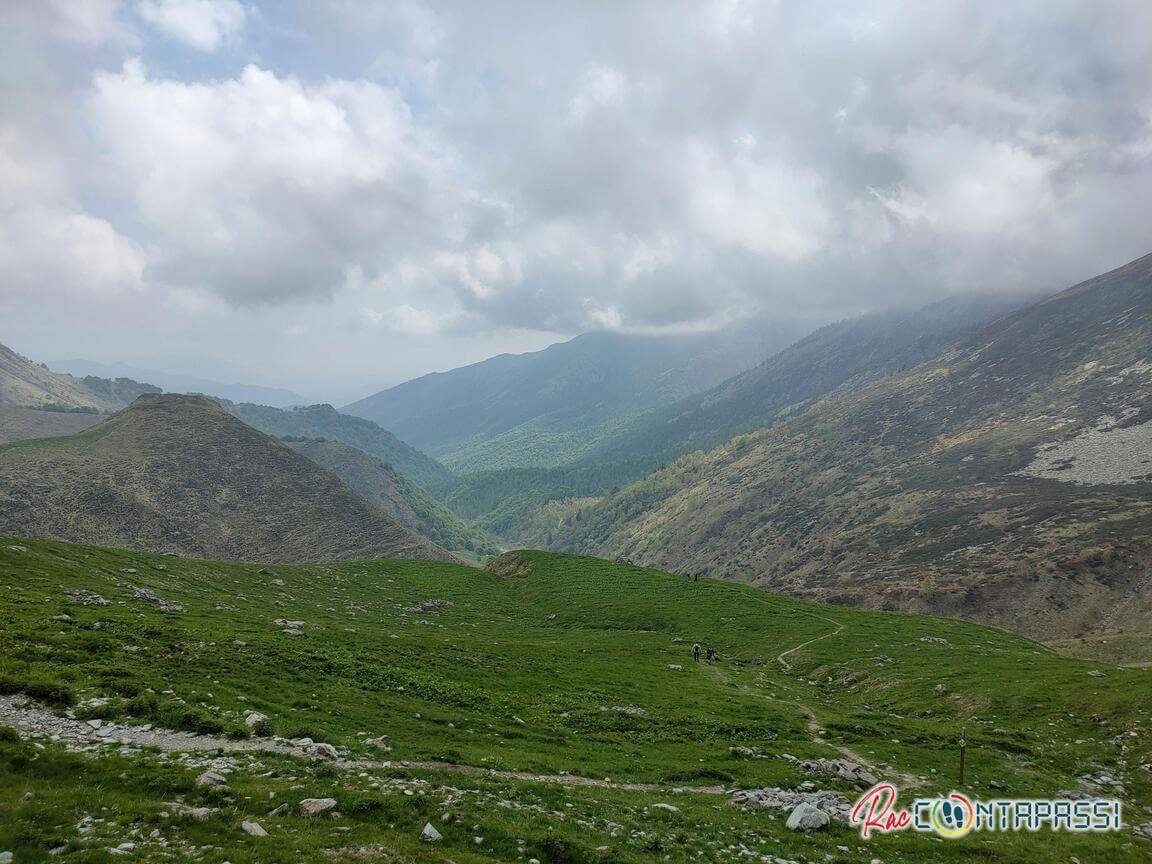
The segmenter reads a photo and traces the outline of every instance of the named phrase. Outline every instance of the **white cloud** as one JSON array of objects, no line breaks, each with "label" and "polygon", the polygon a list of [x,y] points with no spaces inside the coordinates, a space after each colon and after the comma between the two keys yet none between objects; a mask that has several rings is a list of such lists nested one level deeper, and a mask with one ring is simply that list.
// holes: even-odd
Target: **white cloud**
[{"label": "white cloud", "polygon": [[121,235],[109,221],[87,213],[72,196],[68,179],[60,164],[42,154],[34,156],[19,152],[11,136],[0,136],[0,267],[0,294],[37,296],[97,294],[112,295],[143,289],[144,253],[134,241]]},{"label": "white cloud", "polygon": [[597,64],[589,67],[584,70],[576,92],[569,101],[567,112],[567,122],[572,125],[580,124],[589,114],[599,109],[620,109],[624,107],[630,89],[627,77],[619,70],[610,66]]},{"label": "white cloud", "polygon": [[200,51],[211,52],[215,51],[228,41],[238,37],[244,27],[247,14],[245,6],[238,0],[140,0],[138,7],[139,15],[150,24],[170,36]]},{"label": "white cloud", "polygon": [[88,105],[91,122],[134,198],[138,216],[157,239],[151,274],[162,282],[211,290],[239,305],[333,295],[353,266],[373,276],[391,267],[399,257],[434,254],[468,230],[469,193],[454,181],[452,162],[432,137],[414,124],[407,106],[397,92],[366,82],[332,80],[313,86],[250,65],[235,79],[196,84],[150,78],[139,62],[129,62],[119,74],[99,73]]}]

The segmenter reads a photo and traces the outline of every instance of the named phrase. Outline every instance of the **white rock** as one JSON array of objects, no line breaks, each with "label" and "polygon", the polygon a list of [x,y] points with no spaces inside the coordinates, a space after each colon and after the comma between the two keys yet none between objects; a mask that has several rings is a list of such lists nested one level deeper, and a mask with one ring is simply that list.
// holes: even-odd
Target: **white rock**
[{"label": "white rock", "polygon": [[437,842],[442,839],[442,835],[431,823],[427,823],[424,827],[421,834],[421,840],[428,842]]},{"label": "white rock", "polygon": [[253,728],[260,723],[268,719],[267,716],[259,712],[253,711],[248,714],[245,718],[245,724],[249,729]]},{"label": "white rock", "polygon": [[227,779],[220,774],[210,771],[205,771],[195,780],[197,787],[227,786]]},{"label": "white rock", "polygon": [[268,836],[267,832],[262,826],[255,822],[243,821],[241,825],[242,830],[249,835],[261,837]]},{"label": "white rock", "polygon": [[679,812],[679,808],[673,805],[667,803],[659,802],[661,803],[656,803],[650,806],[654,809],[659,809],[664,810],[670,812]]}]

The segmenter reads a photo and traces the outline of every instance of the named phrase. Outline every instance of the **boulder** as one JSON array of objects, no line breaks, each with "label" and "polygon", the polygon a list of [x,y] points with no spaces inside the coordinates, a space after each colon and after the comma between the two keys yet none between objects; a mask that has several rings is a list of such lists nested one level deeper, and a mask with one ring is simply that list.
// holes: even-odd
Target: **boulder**
[{"label": "boulder", "polygon": [[806,831],[822,829],[829,824],[829,816],[821,810],[809,803],[802,802],[794,808],[787,821],[786,826],[790,829],[796,831]]},{"label": "boulder", "polygon": [[248,821],[244,821],[240,824],[242,829],[247,835],[261,837],[268,836],[268,833],[262,826],[255,822]]},{"label": "boulder", "polygon": [[442,838],[442,834],[430,823],[426,823],[421,833],[421,840],[425,842],[439,842]]},{"label": "boulder", "polygon": [[333,745],[326,743],[319,743],[314,743],[307,747],[307,752],[312,755],[322,758],[334,761],[339,758],[339,754]]},{"label": "boulder", "polygon": [[206,771],[198,776],[195,782],[198,787],[224,787],[228,785],[227,778],[220,774],[212,771]]},{"label": "boulder", "polygon": [[298,803],[304,815],[309,816],[314,816],[336,807],[337,801],[331,798],[307,798]]},{"label": "boulder", "polygon": [[245,718],[245,724],[249,729],[253,728],[262,722],[268,720],[267,716],[259,712],[253,711],[248,714]]}]

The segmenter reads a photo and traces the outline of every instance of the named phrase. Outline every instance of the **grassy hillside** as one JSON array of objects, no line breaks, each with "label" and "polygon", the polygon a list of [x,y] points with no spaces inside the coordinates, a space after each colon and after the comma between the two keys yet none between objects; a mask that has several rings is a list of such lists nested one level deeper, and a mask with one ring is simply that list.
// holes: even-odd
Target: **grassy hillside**
[{"label": "grassy hillside", "polygon": [[434,492],[451,484],[454,478],[451,472],[438,462],[400,440],[394,435],[369,420],[340,413],[330,405],[324,404],[288,409],[219,400],[227,411],[254,428],[274,437],[322,438],[342,442],[384,461],[427,490]]},{"label": "grassy hillside", "polygon": [[75,434],[103,420],[102,415],[87,411],[73,410],[49,410],[15,407],[0,407],[0,444],[27,439],[56,437]]},{"label": "grassy hillside", "polygon": [[411,533],[309,460],[233,418],[207,397],[150,395],[94,427],[73,436],[17,442],[0,446],[0,531],[239,560],[313,561],[395,557],[448,558],[448,553]]},{"label": "grassy hillside", "polygon": [[1152,612],[1152,511],[1152,401],[1152,255],[999,320],[931,362],[842,398],[822,403],[792,421],[736,439],[709,453],[692,455],[598,503],[559,514],[537,528],[536,537],[552,531],[555,546],[613,557],[621,555],[658,567],[750,580],[773,589],[838,602],[943,613],[992,622],[1047,639],[1073,638],[1095,631],[1147,631]]},{"label": "grassy hillside", "polygon": [[653,406],[664,405],[714,385],[784,347],[807,330],[802,325],[758,322],[715,333],[644,335],[601,332],[586,334],[537,352],[501,356],[444,373],[430,374],[391,388],[347,406],[346,411],[373,420],[462,473],[506,468],[555,466],[574,461],[600,441],[613,436],[632,416]]},{"label": "grassy hillside", "polygon": [[159,393],[159,388],[126,378],[107,379],[91,376],[80,378],[58,373],[32,361],[0,344],[0,406],[79,408],[99,412],[108,412],[120,409],[143,393]]},{"label": "grassy hillside", "polygon": [[321,440],[284,440],[286,444],[337,477],[349,487],[390,515],[402,525],[446,549],[484,556],[497,553],[499,549],[496,539],[469,525],[390,465],[377,458],[341,442]]},{"label": "grassy hillside", "polygon": [[[1152,802],[1152,775],[1138,766],[1152,759],[1149,673],[1064,659],[1024,638],[957,621],[818,606],[737,585],[683,578],[595,560],[536,553],[512,553],[484,571],[423,561],[259,568],[9,538],[0,541],[0,610],[7,636],[0,645],[0,682],[5,692],[27,691],[73,707],[77,717],[245,738],[245,715],[258,710],[269,720],[257,731],[329,742],[366,761],[343,768],[259,752],[164,758],[115,743],[71,753],[47,741],[40,750],[0,733],[0,846],[25,862],[61,846],[60,860],[106,861],[105,847],[136,841],[132,860],[155,861],[211,844],[210,861],[322,860],[627,862],[748,860],[740,847],[787,860],[919,862],[960,861],[1147,860],[1152,843],[1127,831],[1117,835],[978,835],[951,844],[903,834],[863,843],[841,823],[809,836],[786,830],[781,812],[727,807],[721,789],[676,792],[675,788],[815,785],[854,798],[856,785],[808,774],[790,758],[840,758],[847,749],[896,782],[924,794],[949,791],[956,782],[956,736],[967,728],[969,794],[1052,795],[1104,770],[1115,780],[1134,819]],[[339,817],[309,820],[298,815],[297,800],[335,797]],[[716,645],[722,659],[714,665],[692,663],[688,647],[696,638]],[[208,766],[227,771],[228,790],[197,788],[192,781]],[[565,786],[571,776],[655,784],[654,788]],[[165,816],[167,800],[214,808],[204,819]],[[167,613],[133,595],[141,587],[183,609]],[[429,820],[445,835],[439,845],[421,846],[418,833]],[[304,636],[286,637],[276,618],[302,619]],[[108,606],[69,603],[77,590],[101,595]],[[484,775],[466,767],[536,773],[545,777]],[[270,837],[247,837],[240,821],[258,821]],[[385,733],[390,751],[369,743]],[[431,599],[443,601],[432,611],[416,611]]]},{"label": "grassy hillside", "polygon": [[617,463],[582,466],[565,466],[550,468],[513,468],[462,475],[440,497],[459,516],[471,520],[484,529],[514,542],[525,526],[534,525],[536,512],[548,502],[601,495],[618,490],[622,486],[643,476],[655,466],[639,460],[629,463]]}]

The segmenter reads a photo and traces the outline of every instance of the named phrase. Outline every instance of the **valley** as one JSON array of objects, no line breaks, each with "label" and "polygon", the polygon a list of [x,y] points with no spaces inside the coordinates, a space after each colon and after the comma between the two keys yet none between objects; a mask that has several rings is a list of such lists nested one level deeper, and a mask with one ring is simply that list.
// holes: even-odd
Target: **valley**
[{"label": "valley", "polygon": [[[3,698],[0,722],[35,738],[0,736],[0,804],[12,818],[0,821],[0,844],[26,857],[55,847],[61,860],[86,860],[129,842],[136,861],[206,853],[212,860],[258,861],[284,847],[296,855],[461,861],[742,860],[750,855],[779,860],[967,861],[988,855],[979,836],[944,844],[910,833],[864,842],[840,821],[809,835],[784,826],[789,810],[738,805],[737,790],[769,789],[855,798],[861,785],[815,774],[803,766],[855,754],[873,772],[924,794],[956,785],[956,739],[962,726],[969,740],[966,786],[973,794],[1051,795],[1059,789],[1093,789],[1107,775],[1133,815],[1152,803],[1150,687],[1144,672],[1067,659],[1023,637],[954,620],[819,606],[750,588],[582,558],[534,552],[508,553],[481,570],[451,564],[391,561],[320,565],[240,565],[6,537],[0,544],[7,640],[0,652],[0,684],[6,694],[30,694],[78,718],[75,724],[20,707],[20,695]],[[1144,861],[1151,843],[1130,830],[1112,835],[996,836],[997,861],[1048,861],[1057,855]],[[336,816],[308,819],[297,802],[330,798]],[[717,646],[717,663],[693,663],[689,648],[697,638]],[[334,746],[336,759],[321,757],[303,738]],[[180,609],[167,611],[141,596],[141,588]],[[442,835],[434,844],[420,840],[425,823]],[[268,837],[246,835],[241,822],[259,824]],[[295,637],[273,619],[300,620]],[[207,770],[224,783],[196,785]],[[245,720],[263,714],[256,735]]]}]

